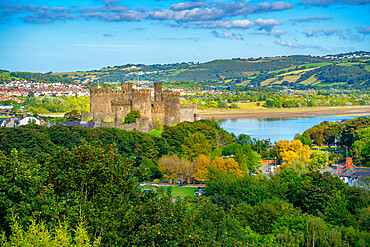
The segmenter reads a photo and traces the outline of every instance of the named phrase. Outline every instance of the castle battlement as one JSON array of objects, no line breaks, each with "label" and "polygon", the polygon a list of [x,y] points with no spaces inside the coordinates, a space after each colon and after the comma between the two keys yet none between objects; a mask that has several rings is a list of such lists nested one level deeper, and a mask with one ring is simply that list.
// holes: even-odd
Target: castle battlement
[{"label": "castle battlement", "polygon": [[133,93],[138,94],[151,94],[151,89],[149,89],[143,88],[145,89],[141,88],[139,89],[133,89]]},{"label": "castle battlement", "polygon": [[[93,94],[102,94],[111,93],[111,91],[114,91],[112,89],[108,89],[99,88],[95,89],[90,89],[90,95]],[[119,91],[117,90],[115,90],[115,91]]]},{"label": "castle battlement", "polygon": [[179,98],[180,96],[180,92],[173,91],[167,90],[166,90],[162,92],[162,95],[163,99],[166,98]]},{"label": "castle battlement", "polygon": [[181,103],[180,106],[180,108],[197,108],[197,104],[195,103]]}]

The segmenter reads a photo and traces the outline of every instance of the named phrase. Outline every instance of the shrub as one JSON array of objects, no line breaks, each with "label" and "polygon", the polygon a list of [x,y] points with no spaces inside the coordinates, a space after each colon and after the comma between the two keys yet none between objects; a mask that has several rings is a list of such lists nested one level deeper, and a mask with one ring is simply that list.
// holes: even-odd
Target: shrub
[{"label": "shrub", "polygon": [[137,118],[141,118],[141,114],[139,110],[131,110],[126,116],[124,119],[123,124],[126,124],[135,123]]}]

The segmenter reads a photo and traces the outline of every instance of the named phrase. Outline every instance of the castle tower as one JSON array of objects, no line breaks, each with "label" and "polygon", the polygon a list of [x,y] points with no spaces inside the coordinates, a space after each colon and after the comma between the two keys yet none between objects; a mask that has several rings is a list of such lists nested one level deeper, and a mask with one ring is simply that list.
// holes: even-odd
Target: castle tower
[{"label": "castle tower", "polygon": [[149,89],[135,89],[133,90],[132,105],[132,110],[140,110],[140,112],[142,117],[149,117],[147,118],[151,119],[151,90]]},{"label": "castle tower", "polygon": [[111,104],[110,99],[111,101],[110,94],[111,90],[107,89],[90,89],[90,112],[99,112],[103,113],[107,112],[111,112]]},{"label": "castle tower", "polygon": [[123,96],[124,94],[124,99],[127,100],[132,100],[132,82],[123,82],[125,83],[121,83],[121,88]]},{"label": "castle tower", "polygon": [[180,92],[174,92],[167,90],[162,92],[162,97],[165,104],[165,119],[164,124],[167,125],[172,125],[177,122],[178,124],[180,121]]},{"label": "castle tower", "polygon": [[162,101],[162,82],[155,82],[154,85],[154,101]]}]

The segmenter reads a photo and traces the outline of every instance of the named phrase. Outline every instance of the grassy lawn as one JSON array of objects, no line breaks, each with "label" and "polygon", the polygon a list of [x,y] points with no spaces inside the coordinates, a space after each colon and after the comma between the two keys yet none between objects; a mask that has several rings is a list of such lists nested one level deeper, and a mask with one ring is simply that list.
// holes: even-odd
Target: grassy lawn
[{"label": "grassy lawn", "polygon": [[179,197],[183,198],[187,196],[194,196],[195,189],[198,187],[188,187],[172,186],[172,197]]}]

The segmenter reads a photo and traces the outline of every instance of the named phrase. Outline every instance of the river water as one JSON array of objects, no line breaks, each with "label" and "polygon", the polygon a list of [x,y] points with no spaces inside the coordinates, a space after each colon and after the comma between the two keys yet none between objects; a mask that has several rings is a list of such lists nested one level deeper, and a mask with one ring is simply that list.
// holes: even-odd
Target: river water
[{"label": "river water", "polygon": [[241,134],[245,134],[257,139],[269,139],[273,142],[281,140],[293,140],[295,135],[298,133],[302,134],[306,130],[311,127],[324,121],[336,121],[349,120],[360,116],[329,116],[320,116],[301,118],[249,118],[231,119],[219,120],[220,126],[224,129],[235,134],[237,136]]}]

